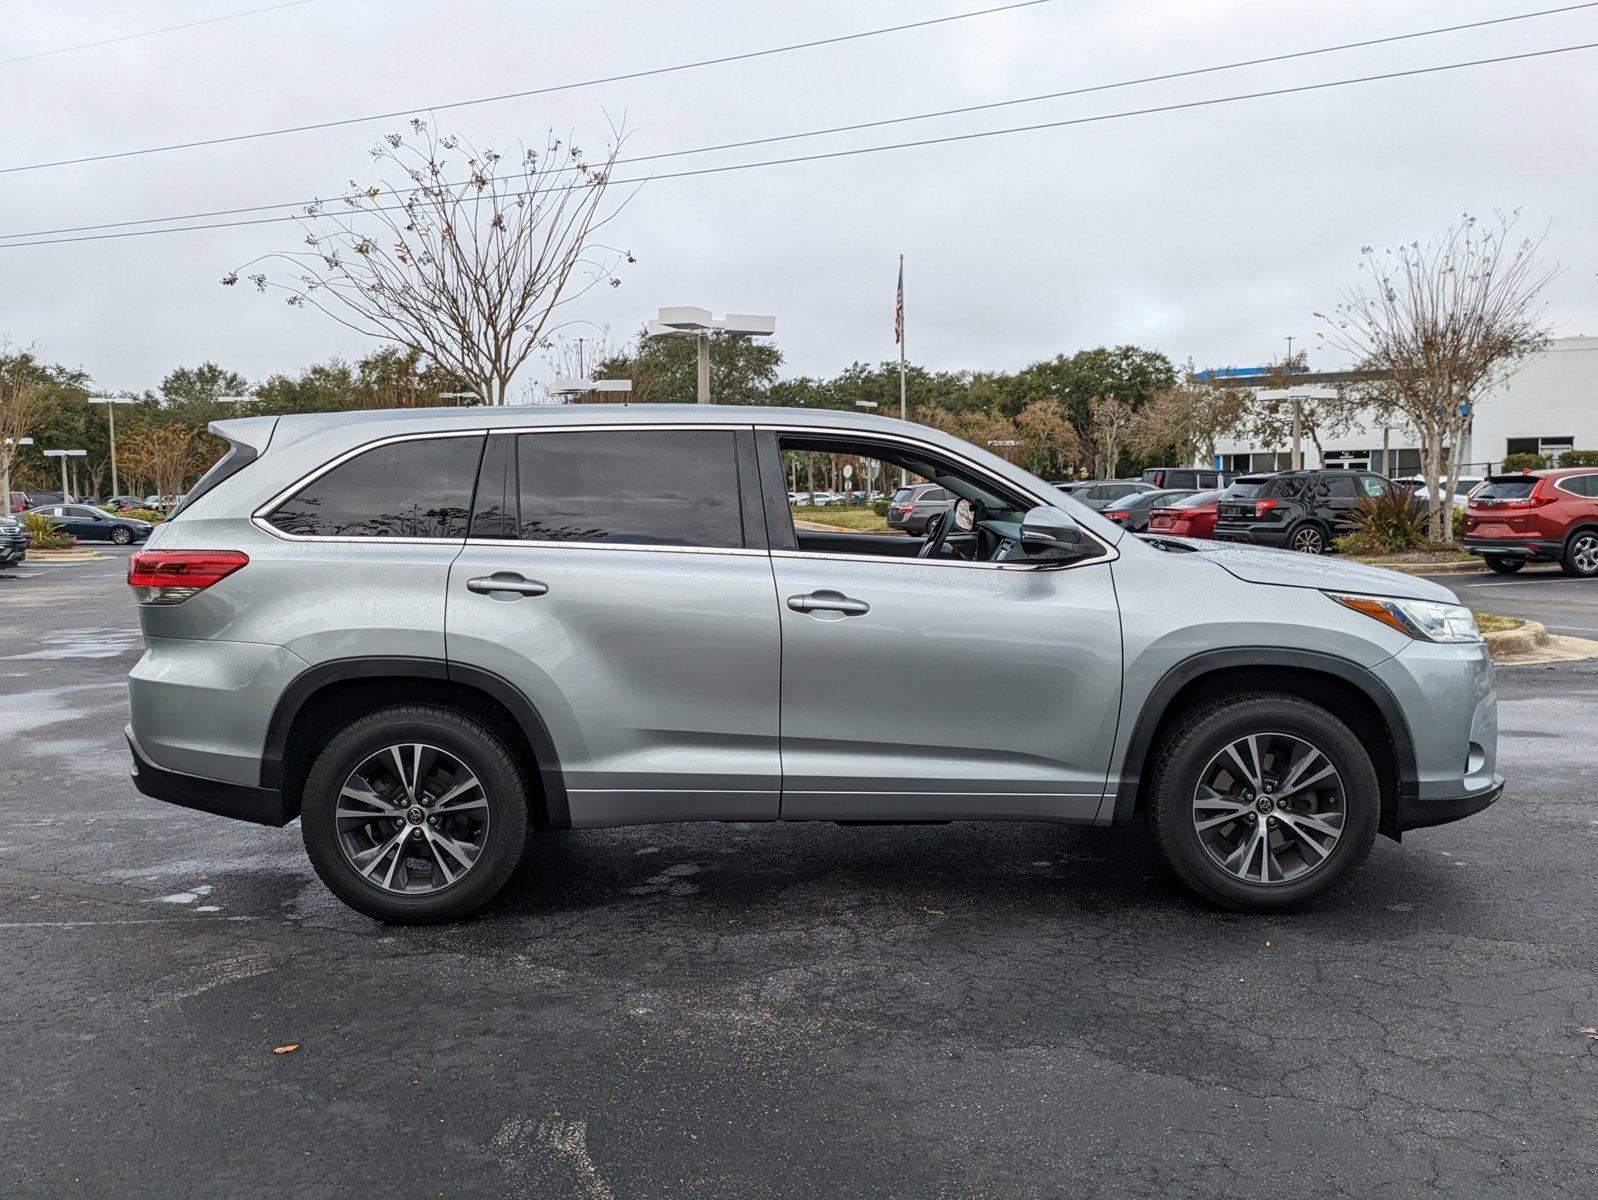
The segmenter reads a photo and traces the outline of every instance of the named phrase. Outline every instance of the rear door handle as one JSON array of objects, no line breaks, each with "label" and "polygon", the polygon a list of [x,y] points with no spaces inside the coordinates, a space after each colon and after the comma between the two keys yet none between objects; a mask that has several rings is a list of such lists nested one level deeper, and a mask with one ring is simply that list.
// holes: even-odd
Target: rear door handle
[{"label": "rear door handle", "polygon": [[469,579],[466,585],[470,592],[487,595],[498,593],[509,593],[528,596],[540,596],[546,594],[549,589],[544,583],[527,579],[519,573],[505,571],[495,573],[491,575]]},{"label": "rear door handle", "polygon": [[802,613],[823,612],[835,612],[847,615],[862,615],[868,613],[870,606],[864,601],[847,597],[840,592],[823,590],[804,595],[789,596],[786,603],[791,610]]}]

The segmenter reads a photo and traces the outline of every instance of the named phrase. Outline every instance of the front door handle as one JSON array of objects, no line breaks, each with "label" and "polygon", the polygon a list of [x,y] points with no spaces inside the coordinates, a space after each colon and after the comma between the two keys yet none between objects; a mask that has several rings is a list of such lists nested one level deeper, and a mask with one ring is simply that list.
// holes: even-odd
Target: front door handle
[{"label": "front door handle", "polygon": [[466,586],[469,591],[478,594],[491,595],[497,593],[510,593],[528,596],[540,596],[546,594],[549,589],[544,583],[528,579],[516,572],[503,571],[487,576],[468,579]]},{"label": "front door handle", "polygon": [[869,612],[869,605],[864,601],[847,597],[840,592],[824,590],[804,595],[789,596],[786,603],[791,610],[802,613],[823,612],[835,612],[846,615],[862,615]]}]

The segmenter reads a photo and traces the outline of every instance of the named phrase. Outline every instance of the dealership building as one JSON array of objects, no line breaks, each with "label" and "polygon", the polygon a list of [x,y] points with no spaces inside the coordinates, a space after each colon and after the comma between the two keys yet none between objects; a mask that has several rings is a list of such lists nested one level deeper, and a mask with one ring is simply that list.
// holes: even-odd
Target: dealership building
[{"label": "dealership building", "polygon": [[[1464,475],[1482,475],[1496,469],[1508,454],[1525,452],[1555,455],[1569,449],[1598,450],[1598,337],[1568,337],[1551,340],[1543,350],[1524,359],[1504,382],[1478,399],[1472,424],[1462,455]],[[1321,438],[1321,453],[1307,435],[1302,440],[1303,465],[1365,469],[1395,477],[1417,474],[1421,469],[1418,440],[1409,424],[1397,418],[1386,426],[1376,423],[1360,425],[1338,436]],[[1215,466],[1238,471],[1280,470],[1291,467],[1290,445],[1252,445],[1234,438],[1217,441]],[[1332,395],[1338,375],[1310,375],[1293,388],[1254,387],[1258,403],[1291,404],[1295,396],[1305,401]],[[1249,386],[1245,372],[1218,372],[1237,386]]]}]

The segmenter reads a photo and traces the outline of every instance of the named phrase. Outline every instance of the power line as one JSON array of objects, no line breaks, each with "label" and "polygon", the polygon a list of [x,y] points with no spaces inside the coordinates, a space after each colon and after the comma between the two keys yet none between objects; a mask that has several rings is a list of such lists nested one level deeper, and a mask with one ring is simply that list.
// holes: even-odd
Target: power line
[{"label": "power line", "polygon": [[[1111,113],[879,145],[708,167],[609,181],[617,186],[829,160],[900,150],[986,139],[1000,136],[1078,126],[1134,117],[1189,110],[1396,79],[1422,76],[1474,67],[1543,58],[1598,48],[1598,41],[1438,65],[1141,108]],[[0,250],[30,246],[65,244],[268,224],[300,219],[295,214],[221,222],[0,244]],[[352,213],[400,212],[406,205],[372,205]],[[565,190],[585,185],[573,184],[539,191]],[[511,196],[537,194],[525,191]]]},{"label": "power line", "polygon": [[418,105],[387,112],[130,150],[0,168],[0,175],[129,158],[327,129],[412,115],[423,110],[435,112],[554,93],[667,74],[918,29],[1050,3],[1054,0],[1016,0],[999,6],[798,43],[556,85],[440,104]]},{"label": "power line", "polygon": [[[1291,52],[998,101],[791,133],[618,159],[616,164],[640,163],[843,133],[1041,102],[1276,63],[1486,27],[1598,7],[1598,0],[1584,3]],[[156,217],[2,234],[0,240],[48,236],[210,218],[302,207],[323,202],[315,197],[295,201],[254,205]]]},{"label": "power line", "polygon": [[50,50],[35,52],[6,59],[0,59],[0,66],[141,39],[289,8],[313,2],[313,0],[287,0],[287,2],[219,16],[202,19],[182,24]]}]

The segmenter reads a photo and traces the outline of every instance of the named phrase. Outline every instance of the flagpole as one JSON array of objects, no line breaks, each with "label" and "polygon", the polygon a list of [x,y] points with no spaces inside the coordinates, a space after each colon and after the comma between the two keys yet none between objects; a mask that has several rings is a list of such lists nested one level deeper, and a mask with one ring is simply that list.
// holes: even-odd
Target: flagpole
[{"label": "flagpole", "polygon": [[[904,256],[901,252],[899,266],[898,313],[899,375],[899,383],[900,417],[902,421],[907,420],[906,392],[906,359],[904,329],[903,303]],[[907,471],[901,466],[901,487],[907,486]]]}]

